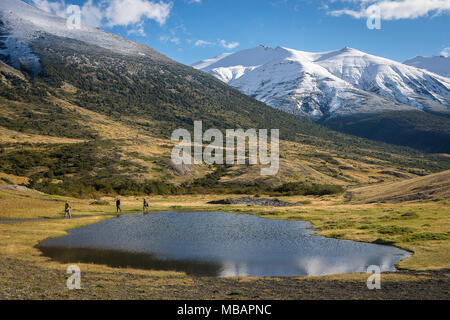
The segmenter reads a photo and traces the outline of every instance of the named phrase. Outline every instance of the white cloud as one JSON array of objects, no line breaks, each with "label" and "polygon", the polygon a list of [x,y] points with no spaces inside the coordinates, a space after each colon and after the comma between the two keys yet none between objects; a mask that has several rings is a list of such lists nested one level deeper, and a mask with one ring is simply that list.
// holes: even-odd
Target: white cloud
[{"label": "white cloud", "polygon": [[223,47],[227,49],[231,50],[239,46],[239,42],[232,42],[228,43],[224,40],[219,40],[219,44]]},{"label": "white cloud", "polygon": [[64,1],[64,0],[60,2],[53,2],[46,0],[32,0],[34,5],[38,8],[44,11],[55,14],[56,15],[61,17],[66,18],[66,5]]},{"label": "white cloud", "polygon": [[[81,6],[82,20],[83,24],[96,27],[101,26],[113,27],[116,26],[131,26],[132,28],[128,33],[137,33],[144,34],[143,22],[147,19],[154,20],[161,25],[165,24],[170,14],[173,4],[172,2],[165,2],[161,1],[157,2],[148,0],[103,0],[96,4],[92,0],[88,0]],[[64,0],[51,1],[47,0],[31,0],[36,7],[64,18],[67,18],[66,9],[68,5]]]},{"label": "white cloud", "polygon": [[360,1],[350,0],[331,0],[330,3],[341,2],[346,2],[355,3],[352,8],[347,8],[336,10],[331,10],[327,13],[334,16],[349,15],[355,18],[364,18],[370,16],[374,5],[380,9],[382,19],[387,20],[409,19],[413,19],[430,15],[431,14],[437,15],[442,14],[448,14],[450,11],[450,0],[401,0],[397,1],[389,0],[364,0]]},{"label": "white cloud", "polygon": [[450,57],[450,47],[446,47],[448,48],[444,48],[441,52],[440,55],[446,57]]},{"label": "white cloud", "polygon": [[158,3],[145,0],[110,0],[105,12],[105,16],[108,26],[115,26],[117,25],[126,26],[138,23],[145,18],[151,19],[156,21],[161,25],[165,24],[173,5],[172,3],[165,3],[161,1]]},{"label": "white cloud", "polygon": [[239,46],[239,42],[231,42],[227,43],[226,40],[217,40],[217,42],[211,42],[203,40],[198,40],[193,44],[196,46],[220,46],[227,49],[231,50]]},{"label": "white cloud", "polygon": [[204,40],[197,40],[194,45],[197,46],[210,46],[215,45],[215,43],[206,41]]},{"label": "white cloud", "polygon": [[101,9],[94,4],[92,0],[88,0],[81,8],[82,22],[83,24],[95,27],[99,27],[100,26],[103,19],[103,14]]}]

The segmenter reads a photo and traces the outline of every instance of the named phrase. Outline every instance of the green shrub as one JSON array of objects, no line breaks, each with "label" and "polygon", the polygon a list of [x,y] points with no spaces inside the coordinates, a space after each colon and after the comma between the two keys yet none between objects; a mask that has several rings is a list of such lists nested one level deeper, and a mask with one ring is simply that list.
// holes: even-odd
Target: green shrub
[{"label": "green shrub", "polygon": [[283,185],[273,190],[271,194],[276,194],[288,196],[301,195],[314,195],[319,196],[337,194],[343,193],[345,191],[342,187],[337,185],[323,184],[306,184],[302,182],[290,182]]},{"label": "green shrub", "polygon": [[384,227],[380,227],[378,230],[378,232],[382,234],[395,235],[399,235],[412,233],[416,230],[411,228],[406,227],[390,226],[386,226]]},{"label": "green shrub", "polygon": [[419,215],[415,213],[411,212],[407,212],[409,213],[402,214],[401,217],[403,219],[414,219],[419,218]]},{"label": "green shrub", "polygon": [[450,239],[450,234],[446,233],[436,233],[427,232],[423,233],[420,233],[406,236],[401,239],[406,242],[421,241],[446,240]]},{"label": "green shrub", "polygon": [[384,245],[391,245],[395,244],[395,242],[390,240],[379,238],[375,240],[371,243],[377,244]]}]

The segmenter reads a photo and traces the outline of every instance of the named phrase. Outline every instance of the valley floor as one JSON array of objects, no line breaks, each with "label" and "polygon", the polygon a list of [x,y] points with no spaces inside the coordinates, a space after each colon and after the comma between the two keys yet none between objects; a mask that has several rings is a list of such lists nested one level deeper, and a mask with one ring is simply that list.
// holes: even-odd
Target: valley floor
[{"label": "valley floor", "polygon": [[[396,272],[382,274],[382,289],[373,291],[366,289],[367,274],[346,274],[321,277],[287,278],[221,278],[197,277],[178,272],[128,269],[89,264],[79,264],[82,273],[81,290],[70,290],[66,289],[66,266],[43,256],[35,246],[44,239],[66,235],[66,230],[93,223],[116,216],[112,198],[101,199],[111,205],[91,200],[70,199],[74,215],[81,218],[69,220],[60,219],[65,198],[41,194],[33,191],[19,190],[0,184],[0,299],[7,299],[446,299],[450,299],[450,211],[448,200],[391,204],[386,203],[354,204],[347,203],[342,197],[282,197],[285,201],[300,202],[298,206],[279,208],[236,205],[228,206],[206,205],[208,201],[224,198],[220,196],[201,196],[153,197],[149,198],[152,211],[173,210],[209,210],[253,214],[272,219],[302,220],[312,222],[320,235],[366,242],[389,243],[414,252],[413,256],[400,262]],[[139,212],[142,199],[137,197],[122,198],[124,213]],[[38,219],[17,223],[1,223],[1,219]]]}]

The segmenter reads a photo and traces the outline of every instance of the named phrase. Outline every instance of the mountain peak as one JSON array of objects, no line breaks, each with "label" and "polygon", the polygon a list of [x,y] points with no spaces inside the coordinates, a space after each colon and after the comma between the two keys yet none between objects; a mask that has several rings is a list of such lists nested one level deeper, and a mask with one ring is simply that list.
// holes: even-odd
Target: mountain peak
[{"label": "mountain peak", "polygon": [[345,47],[339,50],[338,51],[338,52],[345,53],[362,54],[366,54],[366,53],[354,48],[347,46],[345,46]]},{"label": "mountain peak", "polygon": [[327,118],[340,113],[375,113],[388,110],[432,110],[438,112],[450,112],[450,79],[445,79],[424,70],[416,69],[388,59],[368,54],[348,46],[339,50],[316,53],[302,51],[281,47],[272,48],[260,46],[231,54],[221,59],[217,59],[207,67],[199,69],[210,73],[226,83],[259,100],[279,109],[302,116],[306,116],[316,119]]},{"label": "mountain peak", "polygon": [[[286,49],[279,47],[275,48],[259,45],[259,46],[230,54],[222,54],[215,58],[203,60],[192,65],[195,68],[205,71],[209,71],[215,69],[234,67],[244,68],[253,68],[257,66],[264,65],[270,61],[287,57],[290,53]],[[220,79],[224,80],[225,78]]]}]

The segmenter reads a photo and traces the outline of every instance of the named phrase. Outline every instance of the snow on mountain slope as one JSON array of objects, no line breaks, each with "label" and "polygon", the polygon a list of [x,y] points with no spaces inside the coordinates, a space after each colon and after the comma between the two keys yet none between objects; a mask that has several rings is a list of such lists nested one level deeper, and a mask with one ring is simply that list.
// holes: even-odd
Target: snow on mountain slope
[{"label": "snow on mountain slope", "polygon": [[402,103],[422,109],[427,108],[428,104],[423,101],[423,98],[442,105],[450,106],[450,79],[446,79],[425,71],[390,60],[372,55],[350,48],[345,48],[330,54],[326,54],[314,61],[325,68],[333,74],[350,83],[354,86],[363,90],[379,94],[386,98]]},{"label": "snow on mountain slope", "polygon": [[405,61],[404,64],[412,66],[418,68],[427,70],[445,77],[450,77],[450,57],[437,56],[425,57],[419,56],[412,59]]},{"label": "snow on mountain slope", "polygon": [[14,46],[10,46],[9,43],[18,43],[22,46],[38,38],[49,34],[60,37],[73,39],[114,51],[123,54],[149,54],[164,59],[168,59],[147,46],[134,42],[104,31],[88,26],[82,25],[80,29],[69,29],[66,24],[66,19],[61,18],[36,8],[19,0],[0,0],[0,32],[2,32],[0,40],[3,43],[0,54],[14,54]]},{"label": "snow on mountain slope", "polygon": [[[359,90],[343,80],[331,74],[321,66],[311,62],[311,56],[301,52],[296,52],[281,48],[272,49],[261,47],[256,49],[256,53],[264,53],[256,59],[248,59],[262,65],[251,66],[247,63],[239,66],[247,71],[226,82],[243,92],[278,109],[301,116],[308,116],[314,119],[319,119],[323,117],[327,117],[336,111],[344,113],[350,112],[349,106],[362,112],[369,106],[374,107],[379,104],[385,106],[383,99],[372,94]],[[232,70],[237,67],[218,67],[210,70],[218,79],[224,79],[227,70]],[[397,107],[404,108],[402,105]]]},{"label": "snow on mountain slope", "polygon": [[197,69],[206,69],[206,68],[220,60],[221,60],[228,56],[232,54],[233,53],[225,53],[213,58],[204,60],[197,63],[194,63],[192,66]]},{"label": "snow on mountain slope", "polygon": [[209,73],[245,93],[276,108],[301,116],[308,116],[314,119],[326,118],[340,114],[371,113],[392,110],[431,110],[441,112],[449,112],[450,102],[450,79],[422,70],[383,58],[370,55],[348,47],[340,50],[318,53],[312,53],[279,47],[273,48],[259,47],[242,51],[195,64],[194,67]]},{"label": "snow on mountain slope", "polygon": [[[236,53],[221,55],[214,59],[204,60],[213,62],[202,68],[201,69],[208,71],[217,68],[222,68],[235,66],[240,65],[244,67],[249,67],[262,65],[271,61],[280,59],[285,58],[289,55],[284,48],[278,47],[274,49],[266,47],[261,45],[255,48],[251,49],[244,50]],[[199,68],[199,64],[193,66]]]}]

